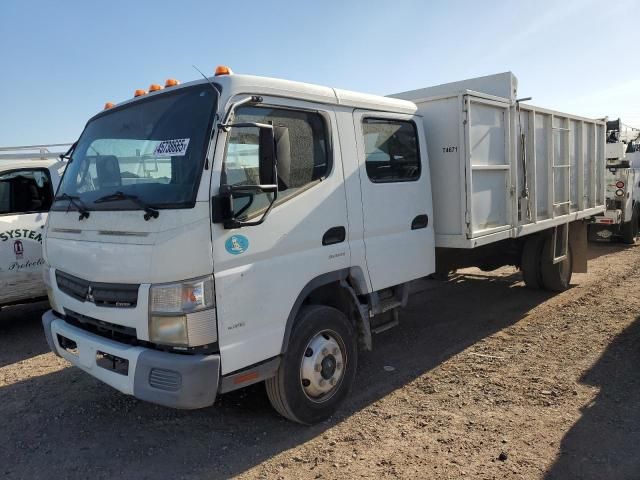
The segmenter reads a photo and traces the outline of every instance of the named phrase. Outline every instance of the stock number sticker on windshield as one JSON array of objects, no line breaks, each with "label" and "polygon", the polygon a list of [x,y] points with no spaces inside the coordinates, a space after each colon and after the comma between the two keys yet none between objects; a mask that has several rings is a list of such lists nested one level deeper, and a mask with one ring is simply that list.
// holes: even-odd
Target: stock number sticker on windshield
[{"label": "stock number sticker on windshield", "polygon": [[161,141],[156,147],[153,154],[155,156],[184,156],[186,153],[190,139],[188,137],[183,139],[176,139]]}]

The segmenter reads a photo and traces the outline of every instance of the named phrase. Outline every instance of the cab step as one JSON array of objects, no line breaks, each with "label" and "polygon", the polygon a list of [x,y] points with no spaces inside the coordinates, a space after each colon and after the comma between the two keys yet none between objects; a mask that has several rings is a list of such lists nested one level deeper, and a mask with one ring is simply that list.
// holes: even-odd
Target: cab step
[{"label": "cab step", "polygon": [[403,301],[394,297],[392,297],[381,301],[379,306],[381,314],[388,312],[399,307],[403,306]]},{"label": "cab step", "polygon": [[393,319],[387,322],[376,326],[371,329],[372,333],[377,334],[381,333],[399,325],[399,320],[398,311],[394,309],[393,314]]}]

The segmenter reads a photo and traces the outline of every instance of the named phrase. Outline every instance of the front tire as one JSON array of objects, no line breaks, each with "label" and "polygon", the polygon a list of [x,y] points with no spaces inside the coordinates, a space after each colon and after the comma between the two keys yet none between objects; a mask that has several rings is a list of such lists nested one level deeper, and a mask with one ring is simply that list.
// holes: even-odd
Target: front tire
[{"label": "front tire", "polygon": [[272,405],[282,416],[296,422],[304,424],[314,424],[329,418],[338,408],[349,392],[355,376],[357,365],[357,337],[354,327],[342,312],[334,308],[321,305],[304,306],[297,316],[288,347],[275,376],[266,380],[266,390]]}]

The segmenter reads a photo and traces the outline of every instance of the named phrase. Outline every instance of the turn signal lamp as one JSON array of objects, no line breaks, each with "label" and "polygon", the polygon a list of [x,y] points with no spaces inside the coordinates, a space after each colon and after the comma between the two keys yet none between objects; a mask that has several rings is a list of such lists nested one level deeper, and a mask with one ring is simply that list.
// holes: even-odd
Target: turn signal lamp
[{"label": "turn signal lamp", "polygon": [[231,75],[234,73],[233,72],[230,67],[222,65],[221,65],[216,68],[215,72],[215,76],[227,75]]},{"label": "turn signal lamp", "polygon": [[142,89],[136,89],[134,93],[134,97],[137,97],[145,95],[147,92],[146,90]]},{"label": "turn signal lamp", "polygon": [[163,88],[161,85],[157,84],[153,84],[149,86],[149,92],[152,92],[157,91],[163,89]]},{"label": "turn signal lamp", "polygon": [[171,87],[176,86],[180,84],[179,80],[174,79],[170,78],[171,79],[167,79],[165,83],[165,87]]},{"label": "turn signal lamp", "polygon": [[111,108],[114,106],[114,103],[110,102],[106,102],[104,106],[104,110],[110,109]]}]

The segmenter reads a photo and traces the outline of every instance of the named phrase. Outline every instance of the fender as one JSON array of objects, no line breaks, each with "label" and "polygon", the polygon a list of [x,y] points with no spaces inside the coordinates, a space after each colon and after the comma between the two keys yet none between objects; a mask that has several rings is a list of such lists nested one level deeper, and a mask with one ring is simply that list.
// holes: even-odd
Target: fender
[{"label": "fender", "polygon": [[357,300],[356,294],[346,281],[350,274],[350,268],[345,268],[339,270],[323,274],[313,279],[305,285],[297,297],[287,318],[281,351],[282,354],[286,352],[289,342],[291,333],[298,313],[304,301],[310,293],[318,288],[332,283],[339,282],[342,288],[346,288],[350,293],[350,297],[356,302],[357,309],[360,315],[361,326],[365,334],[365,345],[370,350],[370,331],[368,337],[366,333],[369,329],[369,325],[362,307]]}]

